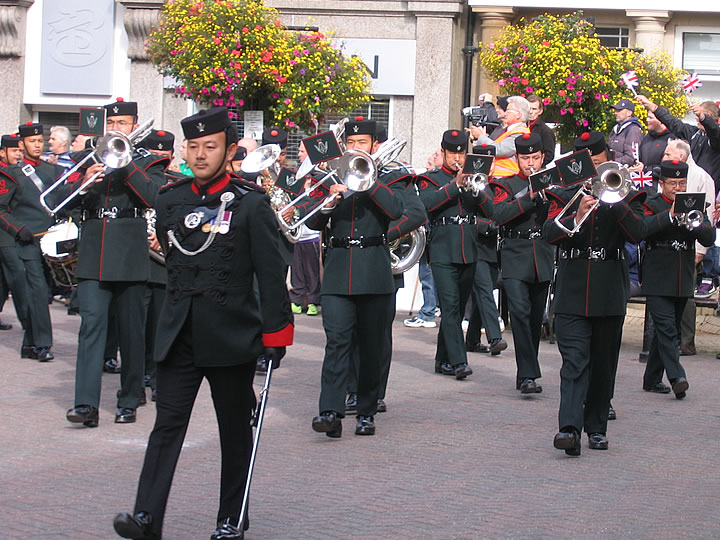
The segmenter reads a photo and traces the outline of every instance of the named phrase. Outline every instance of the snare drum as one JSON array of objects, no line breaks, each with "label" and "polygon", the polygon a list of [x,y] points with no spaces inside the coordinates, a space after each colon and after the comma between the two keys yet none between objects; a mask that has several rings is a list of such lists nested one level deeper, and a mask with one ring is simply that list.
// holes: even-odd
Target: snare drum
[{"label": "snare drum", "polygon": [[64,288],[71,288],[76,284],[75,275],[75,269],[77,262],[78,228],[75,223],[68,221],[63,221],[51,227],[40,239],[40,248],[52,272],[53,279],[58,286]]}]

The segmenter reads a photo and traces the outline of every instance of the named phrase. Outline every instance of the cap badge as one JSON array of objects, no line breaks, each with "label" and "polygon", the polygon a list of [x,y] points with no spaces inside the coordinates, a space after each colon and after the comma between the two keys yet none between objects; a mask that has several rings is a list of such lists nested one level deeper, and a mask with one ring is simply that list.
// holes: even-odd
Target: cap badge
[{"label": "cap badge", "polygon": [[163,148],[163,146],[162,142],[161,142],[157,144],[157,148],[160,150],[164,149]]},{"label": "cap badge", "polygon": [[119,112],[119,108],[117,105],[112,108],[114,109],[112,109],[115,114],[118,114]]},{"label": "cap badge", "polygon": [[354,133],[358,133],[359,129],[359,126],[358,125],[354,125],[353,128],[352,127]]},{"label": "cap badge", "polygon": [[201,133],[205,131],[205,124],[201,122],[199,122],[196,126],[197,130]]},{"label": "cap badge", "polygon": [[457,151],[461,151],[462,150],[462,146],[459,145],[456,147]]},{"label": "cap badge", "polygon": [[680,170],[676,170],[675,175],[676,177],[680,177],[681,173],[681,171]]},{"label": "cap badge", "polygon": [[532,145],[528,147],[529,152],[533,153],[534,152],[534,148]]}]

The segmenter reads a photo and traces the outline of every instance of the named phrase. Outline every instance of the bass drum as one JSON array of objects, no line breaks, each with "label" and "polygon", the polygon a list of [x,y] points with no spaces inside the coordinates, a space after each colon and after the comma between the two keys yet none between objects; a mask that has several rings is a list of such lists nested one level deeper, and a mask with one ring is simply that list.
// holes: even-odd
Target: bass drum
[{"label": "bass drum", "polygon": [[53,280],[59,287],[69,289],[76,285],[75,270],[77,263],[78,235],[78,228],[75,223],[68,221],[63,221],[50,227],[40,240],[41,251],[51,270]]}]

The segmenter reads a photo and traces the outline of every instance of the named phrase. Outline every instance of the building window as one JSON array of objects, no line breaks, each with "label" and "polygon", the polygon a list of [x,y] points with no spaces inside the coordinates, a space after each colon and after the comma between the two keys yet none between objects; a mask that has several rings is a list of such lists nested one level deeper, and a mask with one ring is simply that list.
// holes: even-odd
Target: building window
[{"label": "building window", "polygon": [[706,75],[720,75],[720,34],[714,33],[699,33],[683,32],[683,52],[682,67],[689,72],[695,72]]},{"label": "building window", "polygon": [[607,47],[622,48],[627,48],[629,45],[629,29],[622,27],[595,27],[596,33],[602,45]]}]

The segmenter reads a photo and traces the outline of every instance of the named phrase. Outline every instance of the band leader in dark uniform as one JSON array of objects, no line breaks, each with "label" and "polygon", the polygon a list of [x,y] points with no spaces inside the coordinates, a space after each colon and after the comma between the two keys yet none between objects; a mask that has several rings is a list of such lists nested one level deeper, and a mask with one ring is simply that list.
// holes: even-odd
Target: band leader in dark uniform
[{"label": "band leader in dark uniform", "polygon": [[543,157],[542,140],[534,133],[520,135],[515,141],[519,171],[517,175],[491,183],[494,194],[493,216],[501,230],[500,267],[511,320],[517,367],[516,389],[525,394],[542,392],[542,386],[535,381],[541,376],[538,354],[542,322],[550,282],[553,276],[554,249],[542,236],[542,228],[547,216],[549,204],[540,194],[530,189],[529,176],[541,169]]},{"label": "band leader in dark uniform", "polygon": [[643,380],[643,388],[649,392],[666,393],[670,391],[662,382],[663,372],[666,372],[672,391],[677,399],[684,399],[689,386],[685,371],[679,360],[680,323],[685,304],[694,295],[695,277],[695,241],[706,247],[713,245],[716,231],[710,224],[706,214],[702,211],[703,221],[699,226],[691,229],[679,222],[679,215],[675,208],[675,195],[687,188],[687,163],[675,160],[662,162],[660,166],[660,192],[649,197],[645,203],[645,219],[647,226],[646,248],[641,263],[641,290],[647,301],[646,305],[655,326],[655,334],[650,349]]},{"label": "band leader in dark uniform", "polygon": [[[251,417],[256,401],[252,385],[258,356],[262,353],[277,367],[293,337],[293,320],[280,258],[276,221],[264,189],[226,171],[226,164],[236,153],[237,133],[224,107],[217,107],[182,120],[182,129],[188,141],[187,159],[195,179],[180,180],[163,188],[157,203],[157,232],[165,253],[168,276],[167,296],[157,333],[155,352],[157,367],[157,418],[148,443],[133,514],[119,514],[114,521],[115,532],[126,538],[156,539],[161,537],[165,510],[174,472],[197,393],[204,378],[209,381],[219,428],[222,460],[220,502],[213,539],[241,539],[249,521],[237,528],[252,449]],[[258,279],[259,301],[253,290],[253,275]]]},{"label": "band leader in dark uniform", "polygon": [[[543,226],[543,237],[552,244],[559,246],[554,309],[558,348],[562,356],[559,417],[559,430],[554,440],[554,446],[570,455],[580,455],[580,435],[583,430],[588,434],[589,449],[608,449],[607,432],[608,415],[617,365],[629,288],[628,268],[624,260],[625,242],[637,243],[646,235],[642,203],[647,195],[632,188],[624,198],[615,204],[601,203],[592,211],[597,199],[589,194],[579,197],[559,221],[570,231],[590,212],[577,233],[570,235],[559,227],[554,218],[565,206],[562,200],[550,195],[551,204],[548,219]],[[590,136],[576,139],[575,148],[582,149]],[[596,132],[594,139],[604,148],[604,137]],[[561,189],[568,195],[567,200],[575,193]]]}]

